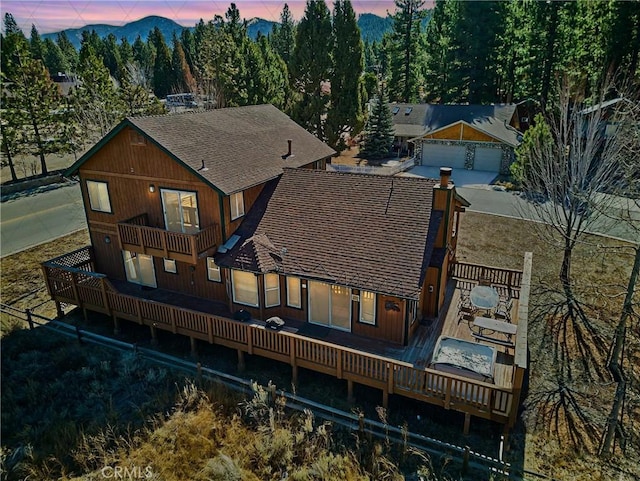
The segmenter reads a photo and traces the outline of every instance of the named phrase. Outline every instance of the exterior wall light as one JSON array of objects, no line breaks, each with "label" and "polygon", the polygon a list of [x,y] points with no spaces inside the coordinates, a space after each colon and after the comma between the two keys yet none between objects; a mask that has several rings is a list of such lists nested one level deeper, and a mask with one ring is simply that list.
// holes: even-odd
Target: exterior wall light
[{"label": "exterior wall light", "polygon": [[155,191],[155,186],[154,184],[150,184],[149,187],[149,191],[150,193],[154,193]]}]

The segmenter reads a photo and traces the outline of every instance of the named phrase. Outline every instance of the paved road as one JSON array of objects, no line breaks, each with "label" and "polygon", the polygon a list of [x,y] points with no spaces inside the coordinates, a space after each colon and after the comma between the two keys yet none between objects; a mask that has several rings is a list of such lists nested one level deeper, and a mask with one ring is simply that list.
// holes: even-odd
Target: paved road
[{"label": "paved road", "polygon": [[74,184],[45,192],[29,195],[23,195],[0,204],[0,256],[8,255],[87,227],[80,191],[79,184]]},{"label": "paved road", "polygon": [[[0,256],[8,255],[86,227],[86,222],[78,183],[35,195],[27,195],[0,204],[0,233],[1,237]],[[525,200],[512,193],[492,190],[485,185],[473,185],[475,186],[457,187],[459,193],[471,203],[470,211],[510,216],[519,218],[528,204]],[[626,223],[603,222],[593,228],[600,233],[637,242],[636,235]],[[634,214],[640,226],[640,211],[636,211]],[[530,213],[530,218],[535,219],[534,213]]]}]

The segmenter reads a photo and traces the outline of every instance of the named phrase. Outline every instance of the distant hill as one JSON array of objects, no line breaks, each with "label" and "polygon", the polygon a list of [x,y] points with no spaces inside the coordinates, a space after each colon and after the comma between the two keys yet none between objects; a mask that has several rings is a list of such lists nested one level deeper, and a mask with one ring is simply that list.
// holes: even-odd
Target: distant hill
[{"label": "distant hill", "polygon": [[392,19],[388,16],[383,18],[374,14],[364,13],[359,16],[357,22],[361,32],[362,40],[372,42],[374,41],[379,42],[385,33],[391,30],[392,26]]},{"label": "distant hill", "polygon": [[[119,26],[100,24],[89,25],[79,28],[63,30],[76,49],[80,48],[81,35],[84,30],[94,30],[102,39],[112,32],[118,40],[124,37],[132,44],[139,34],[142,39],[146,40],[150,31],[158,26],[169,45],[174,32],[179,35],[185,27],[168,18],[157,16],[150,16]],[[362,39],[372,41],[380,41],[384,33],[391,30],[392,22],[390,17],[380,17],[374,14],[366,13],[359,16],[357,22],[360,28]],[[276,22],[254,17],[247,21],[249,38],[255,39],[259,32],[267,36],[271,31],[273,26]],[[50,38],[54,41],[59,32],[42,34],[42,38]]]},{"label": "distant hill", "polygon": [[[102,24],[90,25],[75,29],[66,29],[64,31],[76,49],[80,48],[81,35],[84,30],[94,30],[102,39],[111,33],[115,35],[118,41],[124,37],[132,44],[139,34],[143,40],[147,39],[149,32],[157,26],[161,31],[169,45],[174,32],[179,35],[185,27],[168,18],[157,16],[149,16],[121,26],[115,26]],[[55,41],[58,32],[43,34],[42,38],[50,38]]]}]

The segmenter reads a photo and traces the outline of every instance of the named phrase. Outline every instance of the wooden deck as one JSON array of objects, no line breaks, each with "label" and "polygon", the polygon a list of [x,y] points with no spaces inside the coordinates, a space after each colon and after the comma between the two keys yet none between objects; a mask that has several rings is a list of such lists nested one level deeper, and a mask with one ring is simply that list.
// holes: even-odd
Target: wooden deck
[{"label": "wooden deck", "polygon": [[475,283],[477,279],[455,279],[450,286],[449,304],[440,318],[420,327],[410,346],[392,346],[384,342],[367,339],[304,323],[287,322],[287,328],[280,331],[267,330],[261,321],[242,322],[231,319],[231,314],[222,303],[159,290],[143,290],[129,284],[112,283],[102,274],[93,272],[92,249],[85,248],[44,263],[43,268],[50,295],[58,303],[67,303],[112,316],[116,329],[122,319],[149,326],[153,339],[159,329],[190,337],[194,343],[198,340],[237,349],[240,367],[244,361],[244,352],[291,364],[293,381],[297,382],[297,368],[302,367],[345,379],[350,393],[355,382],[381,389],[383,396],[383,406],[387,404],[389,393],[399,395],[484,418],[509,426],[515,423],[526,362],[526,329],[531,256],[527,253],[524,272],[469,265],[457,266],[452,275],[487,272],[497,279],[521,281],[521,285],[509,287],[516,289],[519,301],[513,307],[513,318],[518,324],[515,348],[508,352],[506,348],[499,349],[493,384],[464,376],[431,369],[428,365],[438,338],[442,335],[472,341],[469,325],[458,321],[457,304],[459,293],[455,283]]}]

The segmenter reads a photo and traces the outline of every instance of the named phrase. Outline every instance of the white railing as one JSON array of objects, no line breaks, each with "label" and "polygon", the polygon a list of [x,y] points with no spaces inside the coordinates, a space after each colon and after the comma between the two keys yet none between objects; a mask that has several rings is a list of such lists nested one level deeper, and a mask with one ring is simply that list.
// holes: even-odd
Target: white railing
[{"label": "white railing", "polygon": [[382,166],[361,166],[338,164],[326,164],[326,171],[351,173],[385,175],[394,175],[398,173],[409,169],[415,166],[415,158],[411,158],[401,161],[389,161],[394,163],[390,165],[389,164]]}]

